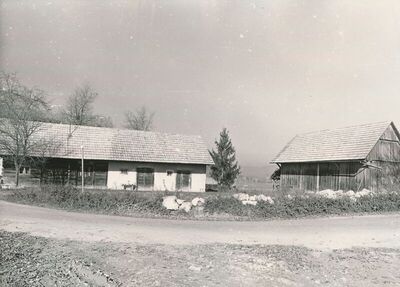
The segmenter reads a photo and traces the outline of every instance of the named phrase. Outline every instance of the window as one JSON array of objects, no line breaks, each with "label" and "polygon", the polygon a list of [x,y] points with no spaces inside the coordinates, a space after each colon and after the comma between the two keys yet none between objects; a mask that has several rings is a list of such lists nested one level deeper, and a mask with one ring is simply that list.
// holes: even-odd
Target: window
[{"label": "window", "polygon": [[139,190],[151,190],[153,189],[154,181],[154,169],[150,168],[137,168],[137,185]]},{"label": "window", "polygon": [[176,189],[179,191],[189,191],[191,186],[191,175],[190,171],[177,171],[176,184]]},{"label": "window", "polygon": [[172,176],[173,175],[173,171],[171,170],[167,170],[167,176]]},{"label": "window", "polygon": [[128,169],[120,169],[122,175],[123,174],[128,174]]},{"label": "window", "polygon": [[19,171],[20,174],[30,174],[30,168],[28,167],[21,167]]}]

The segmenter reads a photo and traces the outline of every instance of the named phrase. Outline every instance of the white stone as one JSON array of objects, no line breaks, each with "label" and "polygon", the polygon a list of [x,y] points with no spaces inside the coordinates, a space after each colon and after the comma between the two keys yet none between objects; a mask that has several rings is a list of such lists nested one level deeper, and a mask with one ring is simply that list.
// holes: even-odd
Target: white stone
[{"label": "white stone", "polygon": [[256,198],[257,201],[267,201],[267,199],[268,197],[263,194],[259,194],[261,195],[257,195]]},{"label": "white stone", "polygon": [[163,198],[163,202],[162,204],[166,209],[171,210],[178,210],[179,206],[180,205],[176,202],[177,198],[176,196],[167,196]]},{"label": "white stone", "polygon": [[190,202],[184,202],[179,206],[179,210],[185,210],[183,211],[188,212],[190,211],[192,207],[192,203]]},{"label": "white stone", "polygon": [[177,201],[178,205],[180,205],[185,201],[181,199],[176,199],[176,203]]},{"label": "white stone", "polygon": [[233,197],[241,201],[245,201],[249,200],[249,196],[250,197],[248,194],[244,193],[236,193],[238,194],[234,194]]},{"label": "white stone", "polygon": [[248,205],[253,205],[253,206],[257,205],[257,201],[253,200],[245,200],[241,202],[243,203],[241,204]]},{"label": "white stone", "polygon": [[355,194],[353,190],[350,190],[344,193],[346,196],[353,197],[355,196]]},{"label": "white stone", "polygon": [[343,196],[344,194],[343,190],[338,190],[335,192],[337,196]]},{"label": "white stone", "polygon": [[367,189],[363,189],[363,190],[356,193],[356,197],[358,194],[358,197],[367,196],[367,195],[371,195],[372,191],[371,191]]},{"label": "white stone", "polygon": [[248,200],[251,201],[257,201],[257,196],[255,195],[251,196],[250,195]]},{"label": "white stone", "polygon": [[205,200],[203,198],[197,197],[195,198],[191,201],[191,202],[193,206],[201,206],[205,204]]},{"label": "white stone", "polygon": [[197,266],[191,265],[188,269],[192,271],[200,272],[202,268],[201,266]]},{"label": "white stone", "polygon": [[337,198],[337,196],[336,192],[330,189],[325,189],[327,190],[317,191],[316,194],[327,198],[333,199]]}]

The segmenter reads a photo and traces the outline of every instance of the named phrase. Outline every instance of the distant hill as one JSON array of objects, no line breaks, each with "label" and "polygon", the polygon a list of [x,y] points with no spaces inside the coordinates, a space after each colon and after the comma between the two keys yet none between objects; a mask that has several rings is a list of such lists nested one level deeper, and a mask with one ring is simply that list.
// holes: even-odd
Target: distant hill
[{"label": "distant hill", "polygon": [[[277,167],[276,165],[272,165],[260,166],[241,166],[241,174],[238,179],[239,184],[243,184],[249,182],[268,182],[270,181],[269,176],[274,172]],[[207,177],[211,182],[210,170],[209,166],[207,169]]]},{"label": "distant hill", "polygon": [[270,175],[274,172],[277,167],[276,165],[270,164],[272,165],[260,166],[241,166],[241,176],[254,178],[263,179],[263,180],[268,178],[269,180]]},{"label": "distant hill", "polygon": [[[270,176],[275,170],[278,167],[274,165],[267,165],[265,166],[241,166],[241,174],[236,182],[236,186],[239,190],[244,192],[255,191],[260,192],[271,191],[273,190],[272,181],[270,180]],[[210,169],[208,166],[207,171],[207,183],[216,182],[210,178]]]}]

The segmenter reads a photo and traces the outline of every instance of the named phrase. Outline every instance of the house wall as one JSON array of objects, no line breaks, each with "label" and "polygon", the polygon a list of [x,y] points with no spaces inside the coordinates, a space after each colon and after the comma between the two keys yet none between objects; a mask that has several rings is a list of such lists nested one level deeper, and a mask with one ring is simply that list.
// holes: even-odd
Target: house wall
[{"label": "house wall", "polygon": [[[201,192],[205,191],[206,177],[206,165],[184,164],[147,163],[129,162],[119,162],[91,161],[87,160],[85,163],[85,186],[88,187],[98,188],[123,189],[123,184],[132,184],[136,185],[137,175],[136,169],[145,167],[154,169],[154,185],[153,190],[160,191],[176,191],[176,179],[177,171],[189,171],[191,175],[190,187],[189,191],[196,191]],[[81,185],[80,160],[51,159],[46,165],[48,170],[42,176],[39,170],[31,168],[29,174],[20,174],[20,186],[26,186],[38,185],[41,182],[45,183],[64,184]],[[4,166],[2,178],[3,184],[14,185],[14,167],[10,164]],[[120,173],[122,169],[127,169],[127,174]],[[167,175],[167,171],[171,171],[171,175]]]},{"label": "house wall", "polygon": [[[181,170],[190,171],[191,173],[191,180],[190,191],[196,191],[201,192],[205,191],[206,175],[206,165],[178,164],[152,163],[122,162],[109,162],[108,169],[108,180],[107,187],[111,189],[123,189],[123,184],[137,184],[137,168],[150,168],[154,169],[154,186],[153,190],[158,191],[174,191],[176,186],[176,177],[177,171]],[[167,175],[167,171],[172,171],[171,175]],[[122,173],[121,170],[127,170],[126,174]]]}]

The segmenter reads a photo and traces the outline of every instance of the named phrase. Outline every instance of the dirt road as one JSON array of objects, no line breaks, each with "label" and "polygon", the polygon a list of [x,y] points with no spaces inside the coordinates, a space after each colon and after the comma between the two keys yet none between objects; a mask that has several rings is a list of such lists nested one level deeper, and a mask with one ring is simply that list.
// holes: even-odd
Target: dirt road
[{"label": "dirt road", "polygon": [[0,201],[0,229],[13,232],[18,231],[27,232],[33,235],[61,239],[69,239],[81,241],[97,241],[123,243],[189,245],[219,243],[252,245],[254,244],[304,246],[309,248],[323,250],[340,249],[356,247],[371,247],[400,248],[400,214],[380,215],[292,220],[279,220],[260,222],[193,221],[183,220],[148,219],[77,213],[17,204]]}]

